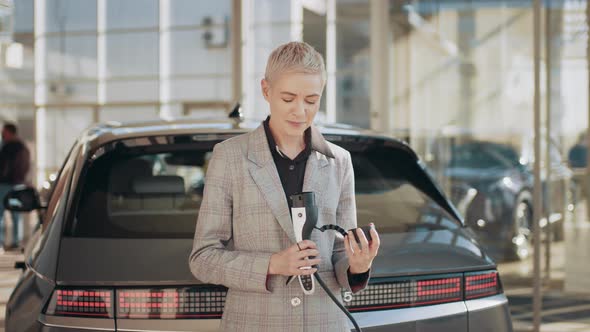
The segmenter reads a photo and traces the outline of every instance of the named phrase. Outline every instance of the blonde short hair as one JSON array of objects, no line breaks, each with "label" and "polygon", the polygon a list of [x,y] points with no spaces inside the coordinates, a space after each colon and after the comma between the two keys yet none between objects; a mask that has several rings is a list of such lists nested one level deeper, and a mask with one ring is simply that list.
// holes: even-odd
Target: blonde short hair
[{"label": "blonde short hair", "polygon": [[322,85],[326,83],[326,73],[324,61],[322,55],[318,52],[310,45],[304,42],[289,42],[274,49],[271,53],[268,59],[265,72],[265,78],[269,83],[280,74],[286,72],[294,72],[312,74],[317,74],[321,75]]}]

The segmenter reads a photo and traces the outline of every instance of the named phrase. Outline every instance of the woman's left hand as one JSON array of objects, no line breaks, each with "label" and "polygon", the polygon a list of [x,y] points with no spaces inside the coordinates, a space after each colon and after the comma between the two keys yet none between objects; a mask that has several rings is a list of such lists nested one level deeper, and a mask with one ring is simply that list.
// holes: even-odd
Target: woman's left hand
[{"label": "woman's left hand", "polygon": [[371,267],[373,260],[377,255],[380,244],[379,236],[373,224],[371,222],[370,234],[371,232],[371,242],[368,241],[362,229],[358,228],[355,230],[360,241],[360,244],[357,243],[354,236],[350,230],[344,240],[346,252],[349,260],[350,270],[349,268],[351,274],[358,274],[367,272]]}]

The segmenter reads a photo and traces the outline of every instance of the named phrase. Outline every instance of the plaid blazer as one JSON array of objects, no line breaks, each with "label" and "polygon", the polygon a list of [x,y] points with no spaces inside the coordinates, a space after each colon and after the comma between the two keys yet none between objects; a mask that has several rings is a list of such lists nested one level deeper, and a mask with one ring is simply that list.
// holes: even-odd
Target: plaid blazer
[{"label": "plaid blazer", "polygon": [[[224,285],[228,290],[221,326],[222,331],[341,331],[350,330],[348,320],[318,284],[314,295],[304,295],[297,280],[285,286],[286,276],[270,276],[267,285],[267,273],[271,255],[288,247],[296,242],[288,205],[280,179],[268,145],[262,124],[254,131],[230,139],[216,145],[207,170],[203,201],[201,205],[197,222],[192,253],[189,258],[190,268],[195,277],[203,282]],[[357,227],[353,169],[349,152],[325,140],[319,131],[312,125],[312,152],[307,161],[303,187],[303,191],[315,191],[319,214],[318,227],[327,224],[337,224],[346,229]],[[335,295],[340,298],[342,289],[350,290],[347,273],[349,267],[343,242],[333,231],[322,232],[313,231],[311,239],[317,244],[322,261],[319,267],[319,274]],[[367,278],[361,288],[367,286]]]}]

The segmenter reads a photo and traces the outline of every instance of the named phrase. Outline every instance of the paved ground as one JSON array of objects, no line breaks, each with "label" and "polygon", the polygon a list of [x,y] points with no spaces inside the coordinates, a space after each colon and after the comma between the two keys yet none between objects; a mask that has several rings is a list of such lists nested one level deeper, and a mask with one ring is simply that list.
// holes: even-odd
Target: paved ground
[{"label": "paved ground", "polygon": [[[564,242],[553,245],[553,261],[554,265],[551,271],[552,279],[544,284],[542,308],[542,321],[541,332],[590,332],[590,293],[582,294],[571,294],[563,291],[563,264],[556,264],[564,258]],[[501,264],[499,268],[509,301],[514,327],[516,332],[532,331],[533,314],[532,309],[532,276],[530,272],[532,265],[530,260],[520,263]],[[508,271],[513,273],[502,273]]]},{"label": "paved ground", "polygon": [[14,265],[15,261],[22,260],[22,255],[17,252],[7,252],[0,254],[0,332],[4,332],[4,321],[6,305],[13,288],[17,281],[20,274],[20,270],[15,270]]},{"label": "paved ground", "polygon": [[[586,219],[584,206],[580,206],[574,214],[569,216],[566,226],[565,241],[551,244],[550,279],[545,279],[543,290],[542,315],[541,332],[590,332],[590,288],[584,293],[576,294],[565,292],[564,287],[566,263],[587,264],[589,261],[572,262],[572,257],[566,257],[566,252],[571,252],[573,243],[569,240],[576,231],[579,235],[580,229],[587,229],[590,223],[582,221]],[[533,264],[531,259],[521,262],[500,263],[499,269],[507,296],[508,296],[514,327],[516,332],[532,331],[532,322],[533,318],[532,305]],[[543,276],[546,269],[542,263]]]},{"label": "paved ground", "polygon": [[[590,331],[590,296],[583,296],[579,295],[565,294],[560,291],[549,291],[545,293],[543,300],[542,321],[541,331],[546,332],[585,332]],[[532,331],[532,319],[533,321],[531,288],[525,288],[521,289],[510,290],[508,295],[515,331]]]}]

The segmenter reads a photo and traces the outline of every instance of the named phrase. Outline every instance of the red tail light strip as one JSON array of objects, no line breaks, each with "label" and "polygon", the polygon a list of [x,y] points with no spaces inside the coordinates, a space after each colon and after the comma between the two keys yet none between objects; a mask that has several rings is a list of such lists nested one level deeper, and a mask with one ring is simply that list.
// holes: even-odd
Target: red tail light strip
[{"label": "red tail light strip", "polygon": [[346,303],[350,311],[358,311],[379,310],[396,308],[411,307],[433,304],[462,301],[462,276],[458,275],[456,276],[436,279],[404,280],[395,281],[379,284],[371,284],[362,292],[353,296],[352,301]]},{"label": "red tail light strip", "polygon": [[[196,286],[189,287],[162,289],[116,289],[116,303],[112,301],[115,291],[95,289],[56,289],[44,312],[49,315],[65,316],[140,319],[168,319],[183,318],[187,319],[220,318],[224,308],[227,289],[220,286]],[[481,271],[468,273],[425,277],[412,277],[389,279],[376,279],[362,292],[353,296],[351,300],[345,303],[351,312],[358,312],[420,306],[453,302],[489,296],[501,293],[502,289],[497,271]]]},{"label": "red tail light strip", "polygon": [[58,289],[53,294],[47,308],[46,313],[50,315],[67,316],[78,316],[99,317],[110,318],[114,317],[113,313],[112,296],[112,291],[108,290],[78,290]]},{"label": "red tail light strip", "polygon": [[178,296],[178,292],[171,292],[123,292],[119,293],[119,307],[122,308],[179,308]]},{"label": "red tail light strip", "polygon": [[466,286],[465,287],[465,295],[466,299],[470,299],[493,295],[501,292],[501,289],[498,278],[498,275],[496,271],[492,271],[486,273],[466,274],[465,279]]},{"label": "red tail light strip", "polygon": [[118,304],[117,302],[117,317],[124,318],[158,318],[163,319],[186,318],[220,318],[225,304],[226,289],[222,287],[194,287],[188,288],[149,290],[128,289],[117,291]]},{"label": "red tail light strip", "polygon": [[454,278],[450,279],[431,280],[423,281],[417,281],[417,293],[419,297],[424,296],[435,295],[460,293],[461,289],[461,282],[460,278]]}]

